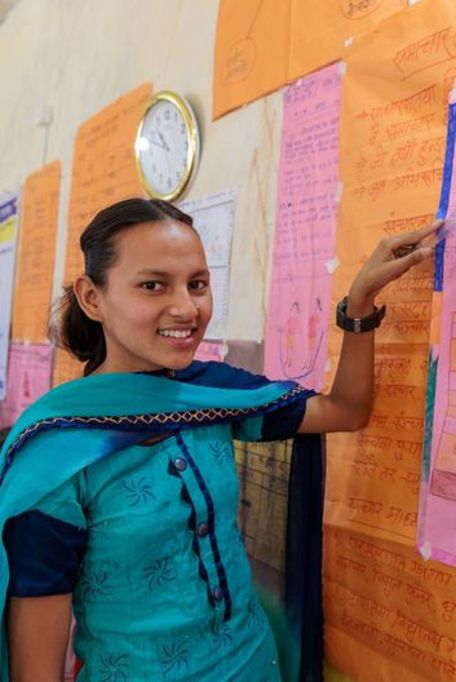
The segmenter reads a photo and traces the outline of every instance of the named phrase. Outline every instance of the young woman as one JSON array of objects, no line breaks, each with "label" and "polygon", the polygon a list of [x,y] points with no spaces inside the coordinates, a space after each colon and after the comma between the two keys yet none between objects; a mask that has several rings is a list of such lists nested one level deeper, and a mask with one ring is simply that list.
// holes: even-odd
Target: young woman
[{"label": "young woman", "polygon": [[335,380],[329,395],[317,395],[289,382],[272,382],[220,363],[203,363],[192,360],[212,315],[210,277],[202,245],[189,217],[165,202],[131,199],[99,212],[80,238],[86,270],[66,293],[60,334],[62,344],[85,364],[84,377],[51,390],[21,416],[6,440],[1,456],[0,521],[5,545],[0,554],[0,613],[7,601],[3,623],[2,682],[61,682],[72,609],[76,619],[75,651],[81,663],[78,682],[135,682],[155,680],[278,682],[281,678],[273,635],[252,584],[251,573],[237,525],[238,485],[231,438],[255,441],[357,429],[366,424],[371,409],[373,385],[374,331],[383,314],[374,307],[375,296],[384,286],[433,253],[419,241],[439,226],[383,241],[355,279],[348,296],[339,309],[339,324],[347,329]]}]

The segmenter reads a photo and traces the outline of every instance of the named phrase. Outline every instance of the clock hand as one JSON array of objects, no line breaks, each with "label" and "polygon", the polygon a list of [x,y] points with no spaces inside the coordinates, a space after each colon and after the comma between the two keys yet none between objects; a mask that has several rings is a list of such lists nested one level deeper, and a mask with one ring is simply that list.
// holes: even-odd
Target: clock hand
[{"label": "clock hand", "polygon": [[168,153],[170,150],[170,149],[166,142],[162,133],[158,130],[157,131],[157,132],[163,145],[163,147]]},{"label": "clock hand", "polygon": [[162,149],[165,149],[165,147],[159,142],[152,139],[151,138],[150,143]]}]

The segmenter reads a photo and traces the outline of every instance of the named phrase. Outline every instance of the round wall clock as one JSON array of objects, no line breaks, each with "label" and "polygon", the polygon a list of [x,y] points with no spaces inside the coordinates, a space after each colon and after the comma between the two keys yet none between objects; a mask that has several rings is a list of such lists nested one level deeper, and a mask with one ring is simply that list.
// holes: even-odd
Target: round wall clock
[{"label": "round wall clock", "polygon": [[150,197],[172,201],[183,195],[188,188],[197,170],[200,151],[200,135],[197,119],[190,105],[184,98],[171,91],[160,91],[154,95],[147,107],[139,126],[135,142],[135,153],[141,182]]}]

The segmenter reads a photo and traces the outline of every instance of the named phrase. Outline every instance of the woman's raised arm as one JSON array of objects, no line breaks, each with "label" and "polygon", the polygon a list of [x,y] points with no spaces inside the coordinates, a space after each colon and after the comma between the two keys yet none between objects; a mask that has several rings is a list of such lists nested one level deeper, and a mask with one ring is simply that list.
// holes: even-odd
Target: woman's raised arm
[{"label": "woman's raised arm", "polygon": [[[372,409],[374,386],[374,330],[361,333],[345,332],[338,366],[332,387],[328,395],[317,395],[308,399],[305,415],[297,432],[301,433],[324,433],[342,431],[353,431],[364,427],[367,423]],[[344,313],[349,320],[368,318],[373,314],[375,297],[386,285],[402,276],[412,267],[418,264],[433,254],[435,244],[438,240],[438,231],[443,225],[443,221],[438,221],[433,225],[418,231],[382,240],[367,262],[361,269],[353,283],[346,301]]]}]

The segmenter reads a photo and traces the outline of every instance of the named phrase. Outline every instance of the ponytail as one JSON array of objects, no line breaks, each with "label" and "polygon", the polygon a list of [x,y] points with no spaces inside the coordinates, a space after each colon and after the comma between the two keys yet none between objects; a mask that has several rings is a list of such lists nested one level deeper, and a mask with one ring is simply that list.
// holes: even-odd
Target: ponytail
[{"label": "ponytail", "polygon": [[102,364],[106,356],[106,347],[104,335],[101,324],[89,318],[80,307],[72,286],[64,286],[64,292],[59,303],[59,319],[57,345],[68,352],[82,362],[86,363],[83,374],[87,376]]}]

